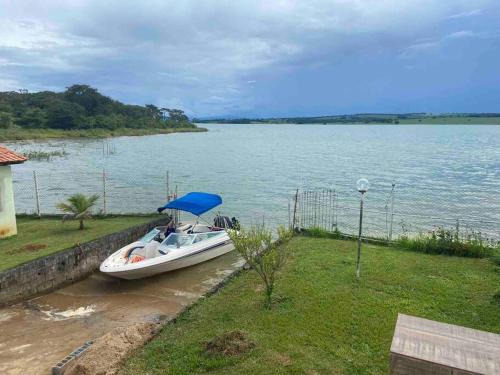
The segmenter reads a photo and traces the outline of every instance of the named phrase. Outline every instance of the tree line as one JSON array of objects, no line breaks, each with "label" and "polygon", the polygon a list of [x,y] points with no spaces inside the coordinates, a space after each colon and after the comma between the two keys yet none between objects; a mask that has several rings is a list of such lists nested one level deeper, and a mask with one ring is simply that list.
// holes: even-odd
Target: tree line
[{"label": "tree line", "polygon": [[454,113],[440,114],[418,113],[387,114],[381,113],[377,113],[371,114],[368,113],[364,114],[340,115],[309,117],[294,117],[272,118],[227,118],[205,119],[192,119],[197,123],[214,123],[237,124],[350,124],[354,123],[369,124],[398,124],[402,121],[412,120],[416,122],[424,122],[429,119],[436,120],[444,120],[455,117],[458,118],[496,118],[500,117],[500,113]]},{"label": "tree line", "polygon": [[0,128],[6,129],[11,127],[32,128],[49,128],[65,130],[102,128],[111,130],[121,128],[192,128],[196,127],[180,109],[161,108],[151,104],[143,106],[125,104],[99,93],[98,90],[88,85],[76,84],[69,87],[63,92],[56,92],[46,91],[30,93],[25,90],[0,92]]}]

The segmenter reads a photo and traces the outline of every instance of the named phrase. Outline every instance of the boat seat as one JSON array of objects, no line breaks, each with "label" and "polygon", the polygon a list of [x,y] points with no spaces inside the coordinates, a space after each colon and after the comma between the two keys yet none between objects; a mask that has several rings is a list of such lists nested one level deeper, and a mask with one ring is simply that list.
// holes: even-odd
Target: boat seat
[{"label": "boat seat", "polygon": [[193,226],[193,224],[185,224],[181,226],[180,226],[176,229],[176,233],[182,233],[186,232],[192,228]]},{"label": "boat seat", "polygon": [[160,244],[159,242],[155,241],[151,241],[151,242],[147,244],[144,248],[144,255],[146,259],[150,259],[155,257],[159,255],[158,248]]},{"label": "boat seat", "polygon": [[211,227],[207,225],[201,224],[196,224],[192,229],[192,233],[206,233],[211,231]]}]

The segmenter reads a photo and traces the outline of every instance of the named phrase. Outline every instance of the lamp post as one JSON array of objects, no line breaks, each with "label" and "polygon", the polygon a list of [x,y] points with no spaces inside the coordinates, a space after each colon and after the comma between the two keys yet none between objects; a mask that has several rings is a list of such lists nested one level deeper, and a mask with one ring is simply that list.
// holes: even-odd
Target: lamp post
[{"label": "lamp post", "polygon": [[361,193],[360,206],[359,230],[358,243],[357,259],[356,268],[356,276],[359,280],[360,276],[360,267],[361,247],[362,227],[363,211],[364,195],[368,190],[370,185],[367,179],[362,178],[357,181],[357,190]]}]

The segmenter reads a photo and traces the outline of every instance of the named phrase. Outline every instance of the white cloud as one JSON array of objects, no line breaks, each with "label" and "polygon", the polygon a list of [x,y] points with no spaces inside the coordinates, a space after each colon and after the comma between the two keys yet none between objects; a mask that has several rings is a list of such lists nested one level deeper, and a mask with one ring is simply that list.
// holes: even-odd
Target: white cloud
[{"label": "white cloud", "polygon": [[463,31],[459,31],[451,33],[445,36],[443,39],[454,39],[469,38],[477,36],[477,33],[473,32],[469,30],[461,30]]},{"label": "white cloud", "polygon": [[495,38],[500,37],[500,32],[496,31],[488,32],[475,32],[468,30],[461,30],[447,34],[439,38],[426,38],[418,40],[414,43],[407,47],[400,53],[399,57],[405,59],[412,58],[422,53],[438,49],[442,47],[446,43],[462,39],[477,38]]},{"label": "white cloud", "polygon": [[482,14],[482,10],[480,9],[474,9],[474,10],[463,12],[451,15],[446,18],[451,19],[456,19],[469,17],[478,16]]}]

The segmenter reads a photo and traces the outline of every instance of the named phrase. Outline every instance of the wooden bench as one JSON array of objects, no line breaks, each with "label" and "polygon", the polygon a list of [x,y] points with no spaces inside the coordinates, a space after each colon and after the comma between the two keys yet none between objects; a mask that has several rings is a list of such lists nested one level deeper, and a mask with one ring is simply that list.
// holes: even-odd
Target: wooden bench
[{"label": "wooden bench", "polygon": [[500,374],[500,335],[496,334],[415,317],[399,313],[390,352],[391,362],[391,375],[419,375],[423,374],[440,375]]}]

